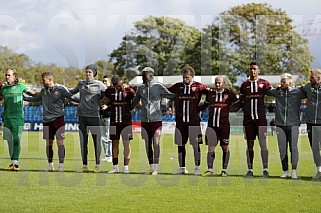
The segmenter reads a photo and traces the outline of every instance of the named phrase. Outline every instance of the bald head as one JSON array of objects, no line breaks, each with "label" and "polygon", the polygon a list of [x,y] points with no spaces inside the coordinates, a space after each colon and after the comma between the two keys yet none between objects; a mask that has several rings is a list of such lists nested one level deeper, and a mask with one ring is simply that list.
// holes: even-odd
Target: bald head
[{"label": "bald head", "polygon": [[223,91],[224,89],[224,81],[223,76],[217,76],[215,79],[215,89],[219,92]]}]

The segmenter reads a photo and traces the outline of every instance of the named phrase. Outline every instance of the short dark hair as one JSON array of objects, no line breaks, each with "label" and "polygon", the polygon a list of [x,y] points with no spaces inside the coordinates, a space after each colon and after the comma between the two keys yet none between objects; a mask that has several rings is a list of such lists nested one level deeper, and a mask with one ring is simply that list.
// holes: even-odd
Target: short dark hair
[{"label": "short dark hair", "polygon": [[107,74],[102,77],[104,78],[109,78],[109,74],[108,76]]},{"label": "short dark hair", "polygon": [[250,63],[250,66],[255,65],[259,67],[260,67],[259,62],[254,61]]},{"label": "short dark hair", "polygon": [[114,75],[111,79],[112,84],[115,85],[117,84],[122,80],[120,76],[118,75]]},{"label": "short dark hair", "polygon": [[51,78],[53,81],[54,77],[54,74],[51,72],[43,72],[41,75],[42,78],[47,77]]}]

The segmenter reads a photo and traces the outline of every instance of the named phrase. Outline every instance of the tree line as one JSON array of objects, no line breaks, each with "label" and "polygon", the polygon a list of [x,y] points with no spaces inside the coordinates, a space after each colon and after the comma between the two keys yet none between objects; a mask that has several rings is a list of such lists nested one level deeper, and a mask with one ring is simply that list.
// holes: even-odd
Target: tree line
[{"label": "tree line", "polygon": [[[248,66],[251,61],[258,61],[261,66],[261,74],[275,75],[288,72],[306,77],[311,69],[310,65],[313,59],[308,47],[308,41],[295,31],[292,21],[282,9],[274,9],[266,3],[262,4],[251,3],[233,7],[219,14],[211,24],[199,30],[179,19],[167,17],[158,17],[150,16],[134,23],[134,28],[122,38],[122,42],[110,55],[106,56],[106,60],[100,60],[95,62],[98,68],[99,78],[106,74],[117,74],[123,76],[125,80],[130,80],[136,76],[143,67],[148,66],[153,67],[157,75],[178,75],[183,66],[188,65],[194,67],[197,75],[212,75],[223,74],[228,76],[234,83],[237,76],[248,73]],[[82,69],[71,67],[60,67],[55,64],[33,63],[27,55],[14,53],[6,47],[0,46],[0,61],[2,70],[9,66],[16,68],[23,79],[32,84],[40,84],[40,73],[44,71],[52,71],[56,77],[56,82],[71,86],[75,86],[77,82],[85,77]]]}]

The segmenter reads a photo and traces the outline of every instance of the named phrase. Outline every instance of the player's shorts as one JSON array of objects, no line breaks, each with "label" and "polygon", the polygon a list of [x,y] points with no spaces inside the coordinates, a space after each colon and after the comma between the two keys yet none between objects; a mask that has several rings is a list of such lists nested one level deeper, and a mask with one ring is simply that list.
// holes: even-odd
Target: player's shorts
[{"label": "player's shorts", "polygon": [[121,135],[123,141],[124,140],[129,140],[129,141],[133,139],[132,128],[132,122],[128,121],[130,122],[114,123],[113,121],[110,125],[110,139],[113,140],[119,140]]},{"label": "player's shorts", "polygon": [[142,122],[141,125],[141,135],[144,140],[147,140],[156,137],[160,137],[162,129],[162,121],[158,121],[154,122]]},{"label": "player's shorts", "polygon": [[250,119],[244,120],[243,125],[244,125],[245,135],[245,139],[248,140],[255,140],[257,135],[259,139],[260,139],[266,138],[267,132],[267,121],[265,117],[264,118],[260,118],[255,120]]},{"label": "player's shorts", "polygon": [[192,125],[187,123],[181,122],[176,122],[175,135],[175,144],[177,144],[179,146],[186,145],[189,138],[191,144],[193,145],[196,144],[202,144],[202,134],[200,125],[199,122],[197,126],[197,124]]},{"label": "player's shorts", "polygon": [[65,127],[64,116],[61,116],[59,117],[53,121],[43,123],[43,139],[48,140],[54,140],[56,135],[56,139],[59,140],[63,140],[65,137]]},{"label": "player's shorts", "polygon": [[205,133],[205,137],[206,145],[212,146],[216,146],[218,142],[219,140],[220,142],[220,146],[227,145],[229,145],[230,128],[229,126],[223,127],[212,127],[208,126]]}]

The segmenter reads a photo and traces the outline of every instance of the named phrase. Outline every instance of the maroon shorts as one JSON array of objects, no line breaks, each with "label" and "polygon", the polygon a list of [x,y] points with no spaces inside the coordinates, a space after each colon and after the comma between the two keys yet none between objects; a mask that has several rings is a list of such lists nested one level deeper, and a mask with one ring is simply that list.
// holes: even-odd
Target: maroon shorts
[{"label": "maroon shorts", "polygon": [[175,144],[177,144],[179,146],[186,145],[189,138],[190,142],[192,145],[197,144],[202,144],[202,135],[201,128],[199,124],[200,123],[196,124],[193,125],[182,122],[176,122],[175,135]]},{"label": "maroon shorts", "polygon": [[59,140],[63,140],[65,137],[65,127],[64,116],[61,116],[56,119],[56,120],[44,123],[43,124],[43,139],[50,140],[54,140],[56,135],[56,139]]},{"label": "maroon shorts", "polygon": [[158,121],[154,122],[142,122],[141,125],[141,135],[144,140],[147,140],[156,137],[160,137],[162,129],[162,121]]},{"label": "maroon shorts", "polygon": [[223,127],[212,127],[208,126],[206,130],[205,137],[206,145],[215,146],[217,145],[218,141],[220,141],[220,146],[227,145],[229,145],[230,128],[229,126]]},{"label": "maroon shorts", "polygon": [[249,120],[244,120],[243,124],[244,126],[246,140],[255,140],[257,135],[259,139],[263,138],[262,139],[266,138],[267,130],[267,122],[266,118],[260,118],[255,120],[247,119]]},{"label": "maroon shorts", "polygon": [[112,122],[110,125],[110,139],[113,140],[119,140],[121,135],[122,139],[123,140],[131,140],[133,139],[132,128],[132,124],[131,122],[127,122],[117,123]]}]

